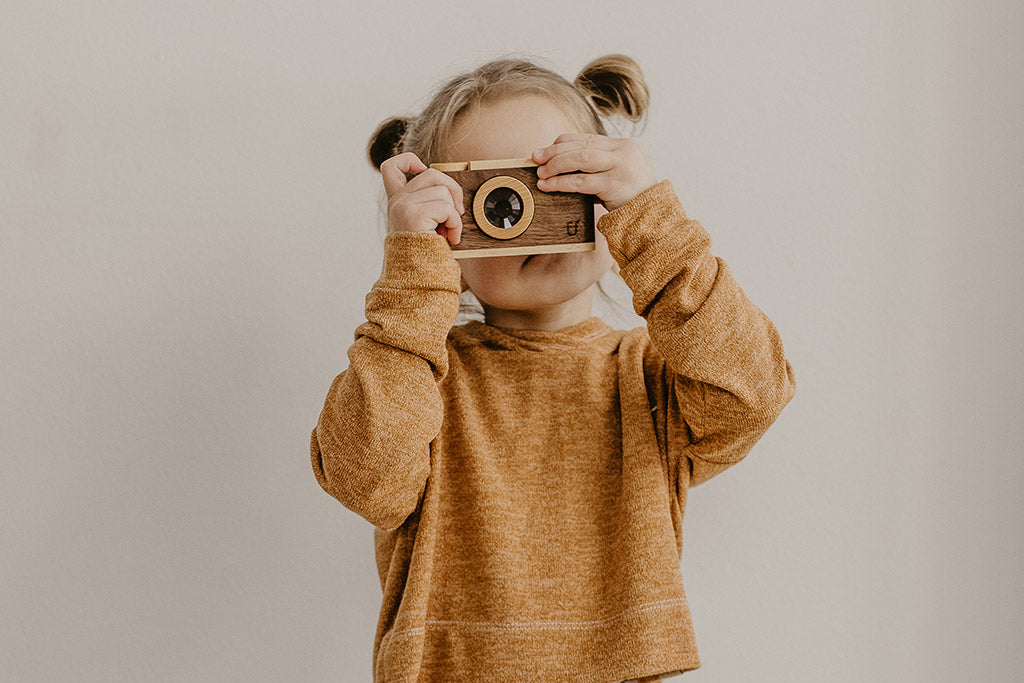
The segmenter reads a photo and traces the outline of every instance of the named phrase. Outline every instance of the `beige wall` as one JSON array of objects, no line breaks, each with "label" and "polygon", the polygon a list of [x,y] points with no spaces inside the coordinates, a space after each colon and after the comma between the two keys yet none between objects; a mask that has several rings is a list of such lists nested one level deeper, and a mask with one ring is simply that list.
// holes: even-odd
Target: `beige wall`
[{"label": "beige wall", "polygon": [[[631,54],[645,67],[652,95],[651,123],[639,138],[660,176],[671,179],[688,213],[702,222],[748,295],[776,322],[797,375],[798,395],[744,463],[690,495],[683,565],[703,666],[686,680],[715,682],[1010,681],[1021,672],[1024,557],[1021,358],[1024,171],[1023,10],[1020,2],[550,3],[420,3],[46,2],[6,1],[0,11],[0,600],[0,681],[367,681],[380,595],[372,554],[372,527],[319,489],[309,464],[308,440],[331,380],[341,369],[381,261],[380,180],[362,158],[368,134],[386,115],[416,113],[442,79],[510,50],[536,55],[571,79],[589,59],[611,51]],[[606,314],[618,328],[643,321]]]}]

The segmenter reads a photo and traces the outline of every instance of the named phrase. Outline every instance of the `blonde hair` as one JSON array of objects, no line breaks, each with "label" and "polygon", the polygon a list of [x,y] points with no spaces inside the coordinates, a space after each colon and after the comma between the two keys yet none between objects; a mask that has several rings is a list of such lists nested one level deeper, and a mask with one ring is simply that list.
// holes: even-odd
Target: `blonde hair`
[{"label": "blonde hair", "polygon": [[[571,83],[556,72],[525,59],[512,57],[499,58],[454,77],[438,89],[422,112],[417,117],[393,116],[382,121],[371,135],[366,151],[369,162],[377,171],[385,160],[399,153],[412,152],[426,165],[440,161],[466,161],[445,159],[445,147],[457,125],[459,117],[471,107],[516,95],[537,94],[546,96],[560,106],[581,130],[607,135],[603,119],[620,116],[636,124],[644,120],[649,107],[649,94],[640,66],[631,58],[622,54],[611,54],[594,59],[583,68]],[[460,313],[476,313],[482,319],[482,308],[468,289],[460,298]],[[615,303],[598,281],[598,289],[607,302]],[[470,295],[476,303],[464,301],[463,295]],[[619,270],[616,262],[611,268],[618,276]]]}]

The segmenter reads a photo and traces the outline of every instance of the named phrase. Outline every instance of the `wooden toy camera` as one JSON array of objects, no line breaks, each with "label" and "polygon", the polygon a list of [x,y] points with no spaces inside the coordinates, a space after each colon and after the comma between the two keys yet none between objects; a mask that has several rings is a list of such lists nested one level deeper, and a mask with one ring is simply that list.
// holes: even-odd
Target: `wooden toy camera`
[{"label": "wooden toy camera", "polygon": [[429,166],[448,174],[463,187],[466,213],[462,215],[463,229],[460,243],[451,246],[454,258],[519,255],[591,250],[595,249],[594,195],[568,192],[546,192],[538,189],[537,164],[528,159],[505,159],[448,163],[436,163]]}]

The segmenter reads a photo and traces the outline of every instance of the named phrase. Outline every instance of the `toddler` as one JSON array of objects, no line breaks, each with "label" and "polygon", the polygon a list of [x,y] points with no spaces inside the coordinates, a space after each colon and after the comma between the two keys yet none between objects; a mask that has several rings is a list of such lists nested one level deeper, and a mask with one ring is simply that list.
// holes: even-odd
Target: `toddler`
[{"label": "toddler", "polygon": [[[375,554],[383,595],[373,651],[374,683],[501,682],[655,683],[701,666],[680,569],[687,491],[744,459],[796,392],[794,374],[774,324],[743,292],[725,262],[710,252],[711,237],[698,221],[687,216],[670,182],[657,177],[636,141],[608,136],[602,120],[617,115],[638,122],[648,110],[648,91],[638,64],[624,55],[608,55],[589,63],[572,82],[529,61],[508,58],[492,61],[443,85],[417,118],[387,118],[373,134],[367,151],[388,196],[382,274],[365,298],[366,321],[356,327],[347,368],[334,378],[310,440],[313,472],[324,491],[374,525]],[[583,192],[596,200],[596,248],[589,251],[454,259],[451,246],[459,243],[470,197],[432,162],[532,158],[542,192]],[[647,323],[628,331],[614,329],[591,312],[596,282],[612,268],[631,290],[633,308]],[[478,300],[483,316],[457,324],[462,298]]]}]

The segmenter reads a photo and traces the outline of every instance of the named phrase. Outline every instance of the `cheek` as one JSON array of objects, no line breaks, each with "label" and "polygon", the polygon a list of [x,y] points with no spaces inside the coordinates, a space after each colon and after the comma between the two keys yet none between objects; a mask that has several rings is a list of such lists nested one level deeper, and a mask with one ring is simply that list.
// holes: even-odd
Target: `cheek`
[{"label": "cheek", "polygon": [[481,292],[485,293],[493,290],[514,277],[514,270],[517,266],[517,257],[506,259],[502,257],[481,257],[461,260],[462,280],[465,286],[476,293]]}]

